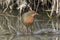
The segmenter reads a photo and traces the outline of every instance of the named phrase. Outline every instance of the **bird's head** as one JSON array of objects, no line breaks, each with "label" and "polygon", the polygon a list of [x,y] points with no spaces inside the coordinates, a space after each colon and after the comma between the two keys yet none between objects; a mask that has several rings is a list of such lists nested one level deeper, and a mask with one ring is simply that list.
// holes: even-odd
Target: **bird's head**
[{"label": "bird's head", "polygon": [[36,15],[40,15],[39,14],[32,10],[32,12],[31,10],[29,15],[33,17]]}]

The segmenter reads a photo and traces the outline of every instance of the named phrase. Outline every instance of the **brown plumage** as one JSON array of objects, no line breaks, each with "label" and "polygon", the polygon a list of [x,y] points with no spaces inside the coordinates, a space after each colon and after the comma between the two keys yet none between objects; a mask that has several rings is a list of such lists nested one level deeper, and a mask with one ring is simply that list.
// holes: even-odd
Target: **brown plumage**
[{"label": "brown plumage", "polygon": [[22,19],[23,24],[26,26],[28,26],[33,23],[34,19],[34,13],[36,12],[32,11],[30,11],[28,12],[23,14]]},{"label": "brown plumage", "polygon": [[25,26],[26,26],[28,32],[28,26],[29,28],[30,24],[31,26],[34,21],[34,16],[36,15],[35,11],[31,10],[33,11],[28,11],[28,12],[23,14],[22,17],[22,21]]}]

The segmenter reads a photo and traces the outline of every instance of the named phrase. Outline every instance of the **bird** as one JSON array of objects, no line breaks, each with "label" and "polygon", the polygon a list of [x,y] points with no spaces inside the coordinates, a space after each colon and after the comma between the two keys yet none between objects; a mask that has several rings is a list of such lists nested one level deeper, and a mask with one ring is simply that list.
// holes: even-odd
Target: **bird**
[{"label": "bird", "polygon": [[32,25],[34,22],[34,16],[37,15],[39,15],[33,10],[31,10],[27,12],[22,15],[22,22],[25,26],[27,29],[27,33],[28,31],[32,32],[33,31],[28,29],[30,25]]}]

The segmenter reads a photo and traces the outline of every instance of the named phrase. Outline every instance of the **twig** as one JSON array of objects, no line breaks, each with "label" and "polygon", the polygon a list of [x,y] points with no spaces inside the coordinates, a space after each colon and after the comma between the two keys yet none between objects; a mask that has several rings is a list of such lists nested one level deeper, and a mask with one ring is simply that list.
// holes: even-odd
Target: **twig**
[{"label": "twig", "polygon": [[58,19],[56,19],[57,21],[56,20],[56,24],[55,27],[56,25],[56,29],[58,32],[59,24]]},{"label": "twig", "polygon": [[55,31],[56,31],[53,21],[52,22],[52,26],[54,30]]},{"label": "twig", "polygon": [[30,4],[32,2],[29,0]]},{"label": "twig", "polygon": [[16,29],[12,26],[11,25],[11,24],[8,18],[5,16],[5,17],[7,21],[8,27],[11,33],[11,27],[16,33]]},{"label": "twig", "polygon": [[36,7],[35,2],[34,0],[34,11]]},{"label": "twig", "polygon": [[38,0],[37,9],[36,7],[36,12],[37,12],[39,5],[40,1]]},{"label": "twig", "polygon": [[19,17],[17,16],[6,14],[0,14],[0,16],[4,16],[15,17]]},{"label": "twig", "polygon": [[1,25],[0,28],[2,30],[4,30]]},{"label": "twig", "polygon": [[58,0],[56,0],[57,2],[56,13],[58,13]]},{"label": "twig", "polygon": [[53,1],[53,3],[51,12],[50,16],[52,16],[53,13],[55,8],[56,1],[54,0]]},{"label": "twig", "polygon": [[32,7],[31,9],[30,4],[26,5],[30,8],[31,11],[32,9]]},{"label": "twig", "polygon": [[57,38],[56,36],[56,40],[59,40],[58,36]]},{"label": "twig", "polygon": [[6,7],[3,12],[3,13],[7,10],[9,5],[11,1],[12,0],[5,0],[4,2],[6,3]]}]

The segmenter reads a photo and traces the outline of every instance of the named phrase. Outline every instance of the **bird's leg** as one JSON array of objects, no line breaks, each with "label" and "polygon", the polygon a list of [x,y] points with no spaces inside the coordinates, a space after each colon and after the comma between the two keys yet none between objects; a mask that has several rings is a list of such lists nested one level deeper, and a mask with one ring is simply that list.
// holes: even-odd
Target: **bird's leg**
[{"label": "bird's leg", "polygon": [[27,26],[26,28],[26,32],[28,35],[29,32],[29,28]]},{"label": "bird's leg", "polygon": [[32,33],[32,31],[28,26],[27,28],[27,33],[30,34]]},{"label": "bird's leg", "polygon": [[26,27],[26,31],[28,34],[28,27]]}]

